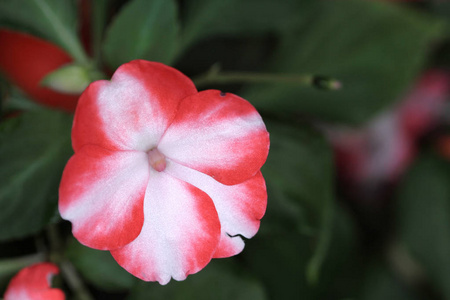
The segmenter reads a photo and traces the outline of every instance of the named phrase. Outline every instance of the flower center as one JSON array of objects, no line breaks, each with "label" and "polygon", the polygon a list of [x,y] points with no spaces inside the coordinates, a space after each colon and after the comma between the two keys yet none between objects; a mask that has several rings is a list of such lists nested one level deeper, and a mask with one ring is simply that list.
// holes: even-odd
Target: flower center
[{"label": "flower center", "polygon": [[164,155],[163,155],[156,147],[148,152],[149,163],[153,169],[159,172],[161,172],[165,170],[166,166],[166,160]]}]

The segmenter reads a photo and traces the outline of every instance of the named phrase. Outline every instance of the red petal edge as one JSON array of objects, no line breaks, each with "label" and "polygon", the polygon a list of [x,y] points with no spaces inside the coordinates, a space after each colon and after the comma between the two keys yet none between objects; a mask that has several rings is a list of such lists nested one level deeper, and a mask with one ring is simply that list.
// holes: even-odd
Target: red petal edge
[{"label": "red petal edge", "polygon": [[181,103],[175,119],[162,138],[158,148],[164,155],[178,163],[201,172],[207,174],[223,184],[232,185],[240,183],[255,175],[266,161],[269,149],[269,134],[260,116],[254,107],[247,101],[235,95],[214,90],[206,90],[185,99]]},{"label": "red petal edge", "polygon": [[82,146],[89,144],[97,145],[112,150],[140,150],[147,151],[156,144],[173,119],[180,101],[186,97],[198,92],[190,79],[177,70],[173,68],[160,63],[141,60],[134,60],[119,67],[110,81],[103,80],[92,83],[81,96],[75,114],[72,136],[73,147],[76,153]]},{"label": "red petal edge", "polygon": [[167,284],[171,278],[178,280],[184,280],[189,274],[193,274],[199,271],[209,263],[218,244],[220,235],[220,225],[217,213],[211,200],[204,192],[187,183],[161,172],[155,176],[151,176],[150,183],[146,193],[146,197],[144,206],[145,220],[141,233],[134,241],[120,249],[110,252],[120,265],[133,275],[145,281],[157,281],[161,284]]}]

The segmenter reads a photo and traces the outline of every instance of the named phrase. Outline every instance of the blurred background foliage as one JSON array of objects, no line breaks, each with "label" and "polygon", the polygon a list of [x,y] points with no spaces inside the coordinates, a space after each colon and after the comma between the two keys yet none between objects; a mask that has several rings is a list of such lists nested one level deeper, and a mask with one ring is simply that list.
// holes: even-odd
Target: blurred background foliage
[{"label": "blurred background foliage", "polygon": [[[435,300],[450,299],[450,108],[448,102],[450,90],[450,4],[445,1],[277,0],[0,0],[0,85],[1,109],[0,134],[0,285],[3,289],[13,274],[31,262],[45,259],[72,264],[82,281],[78,288],[63,276],[55,283],[63,288],[70,299],[276,299],[418,299]],[[97,251],[80,245],[70,234],[70,224],[61,220],[57,211],[58,185],[62,170],[70,154],[70,128],[77,94],[67,98],[59,80],[45,87],[40,84],[44,77],[68,63],[77,68],[63,68],[53,74],[64,82],[88,83],[98,78],[108,78],[119,65],[138,58],[162,62],[173,66],[194,79],[200,89],[213,88],[235,93],[250,101],[261,112],[271,136],[271,148],[267,162],[262,170],[268,189],[268,206],[258,234],[247,242],[243,253],[233,258],[214,260],[203,270],[181,282],[171,281],[167,286],[139,281],[118,266],[108,252]],[[339,90],[324,90],[305,83],[282,80],[283,76],[300,76],[338,79],[342,86]],[[262,82],[251,79],[226,81],[220,76],[226,72],[269,75],[276,79]],[[18,37],[10,32],[28,33]]]}]

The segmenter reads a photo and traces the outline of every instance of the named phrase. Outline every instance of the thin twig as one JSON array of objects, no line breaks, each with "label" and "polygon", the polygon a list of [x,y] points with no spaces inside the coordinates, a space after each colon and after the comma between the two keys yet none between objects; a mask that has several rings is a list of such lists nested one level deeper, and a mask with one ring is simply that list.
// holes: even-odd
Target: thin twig
[{"label": "thin twig", "polygon": [[60,238],[58,230],[55,224],[50,224],[47,229],[47,233],[49,240],[51,249],[51,253],[50,257],[52,261],[59,265],[61,269],[61,275],[63,276],[71,290],[73,291],[76,296],[78,300],[94,300],[86,286],[85,286],[78,273],[70,261],[65,258],[64,253],[64,246]]},{"label": "thin twig", "polygon": [[94,300],[94,299],[80,278],[77,272],[71,262],[64,258],[59,264],[61,269],[61,273],[64,278],[69,286],[76,295],[77,299],[82,300]]},{"label": "thin twig", "polygon": [[341,83],[334,79],[321,76],[310,75],[288,74],[263,73],[249,72],[225,72],[220,70],[220,66],[215,64],[205,73],[193,79],[196,86],[203,86],[214,83],[283,83],[314,87],[327,90],[336,90],[341,88]]},{"label": "thin twig", "polygon": [[0,274],[4,275],[7,274],[12,274],[18,271],[23,268],[35,263],[45,261],[45,254],[41,253],[38,253],[34,254],[21,257],[15,258],[10,259],[0,260]]}]

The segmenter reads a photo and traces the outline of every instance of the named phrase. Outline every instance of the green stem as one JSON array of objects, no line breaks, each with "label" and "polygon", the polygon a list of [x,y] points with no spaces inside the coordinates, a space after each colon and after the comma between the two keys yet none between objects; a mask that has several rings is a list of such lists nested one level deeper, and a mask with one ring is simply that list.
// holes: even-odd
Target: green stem
[{"label": "green stem", "polygon": [[47,233],[49,240],[52,252],[50,257],[52,261],[59,265],[61,270],[61,274],[66,281],[71,290],[74,292],[78,300],[94,300],[89,291],[84,284],[79,275],[74,267],[71,262],[64,257],[64,249],[63,244],[60,238],[58,230],[55,224],[50,224],[47,229]]},{"label": "green stem", "polygon": [[321,228],[318,243],[316,246],[315,252],[308,263],[306,270],[306,277],[309,283],[313,285],[317,284],[319,280],[320,272],[327,255],[331,240],[333,228],[334,214],[334,204],[331,198],[329,202],[324,211],[322,217]]},{"label": "green stem", "polygon": [[79,276],[73,265],[65,258],[59,265],[61,269],[61,273],[64,278],[69,286],[74,292],[76,295],[78,300],[95,300],[90,294],[88,290]]},{"label": "green stem", "polygon": [[35,254],[21,257],[10,259],[0,260],[0,275],[1,277],[10,275],[18,271],[23,268],[35,263],[45,261],[46,256],[42,253],[37,253]]},{"label": "green stem", "polygon": [[213,65],[209,71],[193,79],[196,86],[203,86],[215,83],[227,84],[232,83],[283,83],[307,86],[313,86],[320,89],[331,90],[341,89],[341,83],[334,79],[319,76],[304,74],[305,75],[293,74],[280,74],[266,73],[244,72],[226,72],[220,71],[220,67],[217,65]]},{"label": "green stem", "polygon": [[305,75],[291,74],[256,73],[252,72],[224,72],[220,71],[220,68],[217,64],[212,66],[210,70],[204,74],[197,77],[192,80],[197,87],[207,85],[213,83],[265,83],[263,82],[272,83],[284,83],[307,86],[311,86],[323,90],[339,90],[342,86],[340,81],[328,77],[304,74]]},{"label": "green stem", "polygon": [[215,74],[208,73],[193,79],[196,86],[200,86],[209,84],[214,83],[253,83],[276,82],[291,83],[310,86],[312,83],[313,76],[307,75],[282,75],[261,73],[243,72],[223,72]]}]

